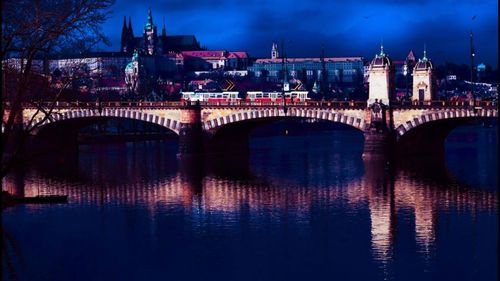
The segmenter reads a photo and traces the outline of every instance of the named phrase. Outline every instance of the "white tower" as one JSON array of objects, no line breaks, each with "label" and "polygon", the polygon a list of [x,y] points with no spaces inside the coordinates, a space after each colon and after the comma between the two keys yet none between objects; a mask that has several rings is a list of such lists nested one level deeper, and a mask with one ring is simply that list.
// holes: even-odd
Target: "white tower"
[{"label": "white tower", "polygon": [[431,62],[426,56],[426,51],[424,48],[424,54],[423,58],[418,61],[415,66],[413,72],[413,89],[412,100],[423,101],[431,101],[433,97],[432,96],[433,91],[432,86],[432,71],[433,67]]},{"label": "white tower", "polygon": [[381,49],[380,54],[376,55],[370,64],[369,69],[369,76],[368,80],[369,84],[369,97],[367,103],[368,107],[377,100],[385,105],[389,105],[392,83],[391,78],[393,73],[393,67],[391,59],[384,53],[383,45],[381,45]]},{"label": "white tower", "polygon": [[271,58],[274,59],[275,59],[279,58],[278,48],[276,43],[273,43],[272,47]]}]

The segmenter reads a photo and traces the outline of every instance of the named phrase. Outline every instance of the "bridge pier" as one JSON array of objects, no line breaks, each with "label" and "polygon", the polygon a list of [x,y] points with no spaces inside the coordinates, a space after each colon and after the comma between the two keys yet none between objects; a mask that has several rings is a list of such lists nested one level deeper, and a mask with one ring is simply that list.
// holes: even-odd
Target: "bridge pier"
[{"label": "bridge pier", "polygon": [[364,140],[365,138],[363,153],[362,155],[363,159],[384,159],[389,160],[392,158],[394,150],[395,140],[393,134],[387,131],[382,132],[368,131],[364,133]]},{"label": "bridge pier", "polygon": [[27,142],[27,147],[28,145],[30,151],[32,151],[37,154],[60,154],[78,153],[78,128],[72,127],[69,125],[64,125],[66,126],[55,127],[45,130],[34,136],[30,136]]},{"label": "bridge pier", "polygon": [[3,151],[2,155],[3,157],[2,162],[11,164],[13,167],[20,163],[24,162],[25,152],[25,147],[26,141],[23,123],[23,110],[21,109],[14,117],[12,126],[8,132],[2,133],[2,147]]},{"label": "bridge pier", "polygon": [[198,103],[194,105],[189,104],[181,108],[180,124],[179,135],[179,142],[178,155],[179,157],[199,154],[203,152],[203,131],[201,119],[201,107]]}]

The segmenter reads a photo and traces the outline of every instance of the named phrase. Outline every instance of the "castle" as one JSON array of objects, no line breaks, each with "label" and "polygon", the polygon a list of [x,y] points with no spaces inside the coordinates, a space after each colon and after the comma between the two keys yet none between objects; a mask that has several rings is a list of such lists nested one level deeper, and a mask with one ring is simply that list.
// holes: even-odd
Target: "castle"
[{"label": "castle", "polygon": [[129,16],[128,27],[126,21],[126,17],[124,17],[121,39],[121,47],[120,51],[127,54],[132,55],[135,50],[144,55],[165,55],[173,53],[178,53],[184,51],[192,51],[201,50],[199,43],[194,35],[167,35],[166,32],[165,23],[163,23],[162,31],[159,36],[157,32],[157,26],[154,24],[151,9],[149,9],[147,21],[143,30],[143,35],[139,37],[135,37],[132,27],[131,20]]}]

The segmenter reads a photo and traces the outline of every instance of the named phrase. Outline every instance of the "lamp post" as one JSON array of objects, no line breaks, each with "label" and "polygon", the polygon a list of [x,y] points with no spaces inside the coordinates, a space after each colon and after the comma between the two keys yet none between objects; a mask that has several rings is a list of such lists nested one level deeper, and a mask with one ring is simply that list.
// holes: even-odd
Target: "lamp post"
[{"label": "lamp post", "polygon": [[470,57],[471,61],[470,70],[471,90],[472,102],[472,106],[475,107],[475,103],[474,84],[474,62],[475,52],[473,44],[473,34],[471,29],[470,34]]},{"label": "lamp post", "polygon": [[283,78],[282,87],[282,92],[283,106],[283,110],[286,117],[287,111],[286,102],[285,89],[285,85],[287,78],[287,70],[285,65],[286,61],[285,63],[286,57],[285,59],[284,45],[284,41],[283,39],[281,43],[282,63]]},{"label": "lamp post", "polygon": [[408,96],[408,76],[407,78],[408,72],[408,66],[406,61],[403,67],[403,74],[405,78],[405,90],[406,90],[405,94],[405,98],[408,98],[409,94]]}]

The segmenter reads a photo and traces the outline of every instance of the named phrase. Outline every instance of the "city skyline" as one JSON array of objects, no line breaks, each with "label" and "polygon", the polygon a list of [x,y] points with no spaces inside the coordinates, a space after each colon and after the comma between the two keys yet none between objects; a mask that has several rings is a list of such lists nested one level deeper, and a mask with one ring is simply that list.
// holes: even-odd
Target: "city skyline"
[{"label": "city skyline", "polygon": [[[385,50],[394,59],[403,60],[411,49],[418,58],[422,58],[425,43],[427,49],[428,57],[437,63],[452,62],[462,64],[470,64],[469,32],[473,30],[476,55],[475,61],[477,65],[482,62],[497,68],[498,35],[496,2],[486,1],[475,3],[471,1],[447,1],[436,3],[429,1],[420,2],[412,1],[403,4],[392,1],[380,1],[376,3],[362,1],[355,5],[328,3],[307,4],[297,1],[285,3],[277,0],[265,3],[247,2],[236,5],[224,0],[209,4],[202,1],[170,1],[166,4],[130,2],[126,0],[118,0],[112,8],[112,15],[102,28],[111,41],[111,46],[103,46],[103,50],[117,50],[120,45],[120,32],[124,16],[131,17],[135,36],[140,36],[147,17],[147,10],[151,8],[155,25],[160,31],[164,21],[168,35],[195,35],[201,44],[211,50],[247,51],[253,57],[270,57],[272,43],[284,40],[288,57],[319,57],[323,44],[326,56],[362,56],[370,60],[379,50],[379,45],[383,42]],[[326,26],[325,30],[319,30],[317,26]],[[332,14],[331,10],[339,11]]]}]

